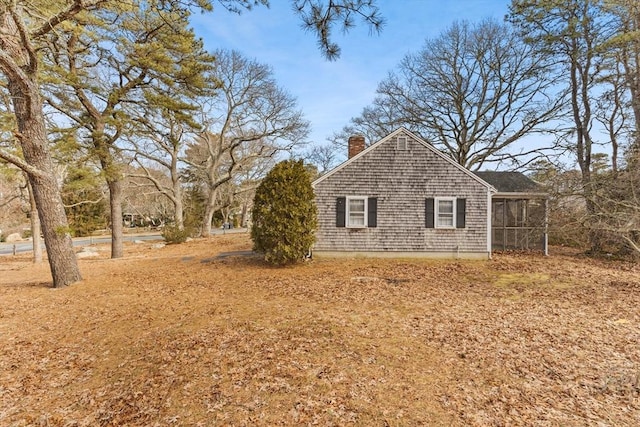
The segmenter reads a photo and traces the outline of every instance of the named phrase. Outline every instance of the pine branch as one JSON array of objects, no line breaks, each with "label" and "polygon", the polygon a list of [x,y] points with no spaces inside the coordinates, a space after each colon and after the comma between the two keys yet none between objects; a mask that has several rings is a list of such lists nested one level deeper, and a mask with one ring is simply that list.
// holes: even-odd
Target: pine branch
[{"label": "pine branch", "polygon": [[[16,155],[0,150],[0,158],[14,165],[29,175],[35,177],[43,178],[47,175],[37,168],[29,164],[22,158]],[[17,134],[16,136],[19,140],[20,137]]]},{"label": "pine branch", "polygon": [[38,28],[31,32],[30,36],[33,38],[37,38],[47,34],[53,30],[59,24],[70,19],[82,11],[88,11],[96,9],[102,5],[107,3],[110,0],[95,0],[91,1],[79,0],[74,0],[72,4],[67,7],[66,9],[51,17]]}]

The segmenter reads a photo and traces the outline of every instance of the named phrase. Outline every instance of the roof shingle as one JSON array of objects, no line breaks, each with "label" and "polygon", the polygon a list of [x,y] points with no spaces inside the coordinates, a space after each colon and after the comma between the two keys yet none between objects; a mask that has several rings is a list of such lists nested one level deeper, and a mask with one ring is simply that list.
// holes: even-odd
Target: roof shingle
[{"label": "roof shingle", "polygon": [[540,185],[523,174],[519,172],[488,171],[473,172],[477,176],[494,187],[498,192],[505,193],[541,193],[543,190]]}]

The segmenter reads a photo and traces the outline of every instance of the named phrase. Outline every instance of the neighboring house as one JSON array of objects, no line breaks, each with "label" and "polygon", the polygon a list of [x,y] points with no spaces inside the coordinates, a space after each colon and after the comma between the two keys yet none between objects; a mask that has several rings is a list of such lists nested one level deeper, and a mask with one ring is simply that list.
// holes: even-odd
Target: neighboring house
[{"label": "neighboring house", "polygon": [[364,137],[352,137],[349,141],[349,159],[345,162],[313,182],[318,210],[318,229],[313,254],[317,256],[359,256],[478,258],[490,258],[492,248],[492,196],[501,193],[493,186],[404,128],[401,128],[365,149]]}]

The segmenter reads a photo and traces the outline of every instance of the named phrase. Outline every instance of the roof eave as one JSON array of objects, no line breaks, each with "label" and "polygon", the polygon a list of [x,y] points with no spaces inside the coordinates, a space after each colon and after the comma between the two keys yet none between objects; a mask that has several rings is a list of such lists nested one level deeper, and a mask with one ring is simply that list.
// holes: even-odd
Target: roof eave
[{"label": "roof eave", "polygon": [[548,193],[536,192],[496,192],[492,195],[495,197],[512,198],[547,198],[549,197]]}]

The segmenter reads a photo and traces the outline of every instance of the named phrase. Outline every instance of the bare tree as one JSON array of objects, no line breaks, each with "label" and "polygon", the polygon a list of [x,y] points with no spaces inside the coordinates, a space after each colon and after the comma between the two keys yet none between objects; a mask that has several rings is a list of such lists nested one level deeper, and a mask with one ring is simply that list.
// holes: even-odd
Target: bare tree
[{"label": "bare tree", "polygon": [[[231,208],[229,212],[240,215],[239,223],[241,227],[246,227],[249,219],[256,190],[262,180],[266,175],[275,165],[277,161],[277,157],[254,157],[252,161],[247,161],[237,172],[232,180],[225,185],[228,187],[228,201]],[[241,156],[250,159],[249,155],[254,149],[249,145],[242,150],[246,153]]]},{"label": "bare tree", "polygon": [[484,20],[477,24],[457,21],[439,36],[426,42],[419,52],[405,56],[398,68],[379,84],[374,104],[364,110],[361,116],[351,121],[354,128],[346,128],[350,132],[357,130],[375,140],[401,126],[407,127],[447,153],[458,163],[470,169],[479,169],[487,163],[509,161],[526,158],[529,162],[538,149],[529,149],[516,153],[512,145],[524,137],[549,130],[543,126],[556,118],[563,102],[562,95],[553,90],[554,82],[549,73],[550,65],[548,59],[526,44],[508,25],[491,20]]},{"label": "bare tree", "polygon": [[621,154],[628,141],[632,140],[634,132],[633,125],[633,118],[630,114],[628,92],[625,82],[624,74],[621,69],[622,65],[614,51],[614,56],[607,61],[607,66],[611,72],[601,78],[602,83],[605,85],[603,91],[594,101],[594,120],[600,123],[606,132],[608,137],[608,143],[611,149],[611,166],[614,174],[618,172],[621,160]]},{"label": "bare tree", "polygon": [[410,123],[403,119],[402,111],[398,107],[396,99],[387,97],[379,92],[372,104],[364,108],[360,116],[351,119],[349,123],[340,131],[333,134],[329,139],[330,143],[339,148],[338,153],[344,153],[346,156],[349,137],[353,135],[364,135],[366,143],[372,143],[384,137],[402,125],[418,134],[420,132]]},{"label": "bare tree", "polygon": [[195,154],[199,150],[200,154],[191,156],[188,163],[193,175],[199,177],[205,185],[207,197],[202,229],[202,236],[210,235],[212,217],[219,205],[219,188],[234,178],[237,171],[258,159],[271,158],[280,152],[288,150],[305,142],[309,127],[297,107],[295,99],[277,85],[268,66],[246,59],[239,52],[220,50],[215,52],[216,61],[212,76],[218,83],[218,91],[210,99],[205,112],[206,132],[202,133],[192,144],[191,152]]},{"label": "bare tree", "polygon": [[600,170],[594,169],[592,176],[592,182],[593,191],[588,195],[592,198],[587,202],[595,206],[594,213],[585,211],[584,222],[587,226],[590,233],[597,235],[600,250],[622,254],[632,253],[640,257],[640,171],[634,167],[619,170],[615,172],[607,168]]},{"label": "bare tree", "polygon": [[[193,121],[187,110],[177,111],[167,108],[156,108],[152,109],[146,109],[143,115],[135,119],[138,130],[129,142],[133,148],[133,160],[143,173],[134,173],[129,176],[147,179],[154,187],[160,193],[170,201],[173,206],[175,226],[180,230],[184,230],[184,210],[183,199],[184,195],[181,168],[182,159],[188,138],[194,138],[200,126]],[[169,180],[159,178],[157,172],[158,167],[165,171]]]},{"label": "bare tree", "polygon": [[[565,84],[569,91],[571,118],[570,125],[565,134],[560,136],[575,156],[581,172],[583,192],[588,213],[592,218],[596,218],[597,210],[594,194],[595,190],[592,174],[592,163],[595,147],[597,143],[593,133],[594,113],[598,87],[606,70],[602,48],[615,31],[611,16],[602,15],[601,2],[597,0],[572,0],[568,1],[546,0],[527,1],[523,0],[513,0],[510,8],[511,12],[509,19],[518,26],[532,46],[559,62],[561,82]],[[592,251],[600,251],[598,235],[592,228],[591,243]]]},{"label": "bare tree", "polygon": [[318,174],[321,175],[325,173],[335,166],[336,166],[338,159],[342,157],[339,152],[338,148],[341,144],[326,144],[322,145],[315,145],[302,156],[309,162],[318,168]]},{"label": "bare tree", "polygon": [[163,192],[158,190],[158,186],[164,189],[170,189],[172,184],[166,170],[152,162],[141,162],[146,164],[142,167],[132,163],[125,170],[126,176],[124,183],[123,211],[125,212],[125,225],[132,227],[158,227],[163,226],[174,217],[174,204]]}]

